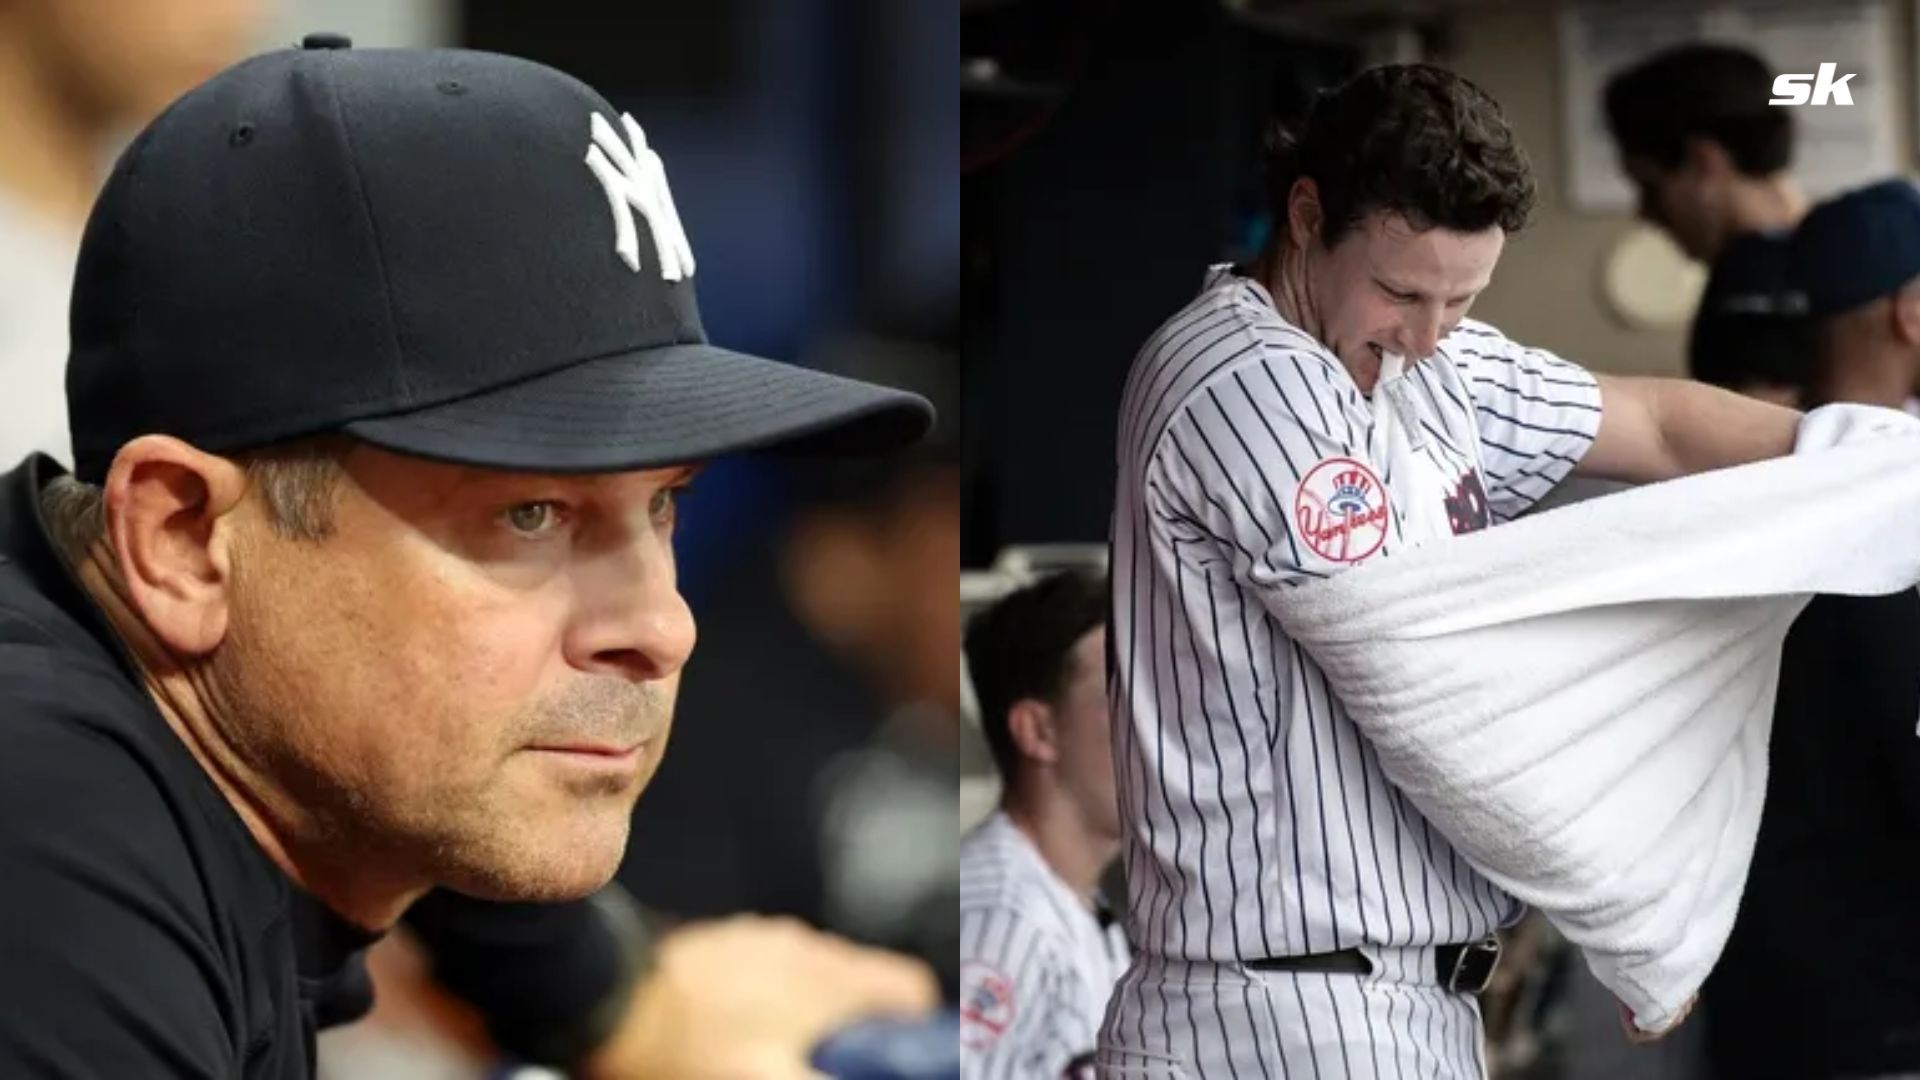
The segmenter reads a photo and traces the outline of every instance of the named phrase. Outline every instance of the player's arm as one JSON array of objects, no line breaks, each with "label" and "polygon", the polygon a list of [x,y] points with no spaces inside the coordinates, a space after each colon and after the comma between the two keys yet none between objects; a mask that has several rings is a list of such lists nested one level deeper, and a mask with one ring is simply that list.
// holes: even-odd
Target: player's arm
[{"label": "player's arm", "polygon": [[1643,484],[1782,456],[1791,453],[1801,415],[1795,410],[1750,399],[1730,391],[1685,379],[1595,375],[1603,405],[1599,429],[1591,447],[1574,471],[1582,475]]}]

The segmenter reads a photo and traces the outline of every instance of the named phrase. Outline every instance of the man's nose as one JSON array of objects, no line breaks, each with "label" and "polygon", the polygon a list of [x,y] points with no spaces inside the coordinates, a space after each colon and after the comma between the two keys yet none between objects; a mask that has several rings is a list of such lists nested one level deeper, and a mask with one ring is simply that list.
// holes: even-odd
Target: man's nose
[{"label": "man's nose", "polygon": [[1404,357],[1410,362],[1432,356],[1444,331],[1444,312],[1436,305],[1424,307],[1409,316],[1402,324],[1400,338]]},{"label": "man's nose", "polygon": [[566,650],[569,663],[581,670],[641,681],[663,680],[679,672],[689,658],[697,636],[693,614],[679,590],[670,547],[665,538],[649,537],[618,551],[600,553],[580,575],[577,588],[581,606],[567,635]]}]

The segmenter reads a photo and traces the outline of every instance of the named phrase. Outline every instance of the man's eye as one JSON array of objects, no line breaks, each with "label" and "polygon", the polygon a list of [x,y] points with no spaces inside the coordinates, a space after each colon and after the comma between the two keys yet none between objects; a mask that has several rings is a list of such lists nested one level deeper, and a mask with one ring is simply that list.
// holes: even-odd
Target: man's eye
[{"label": "man's eye", "polygon": [[516,532],[529,536],[542,536],[552,531],[560,521],[559,507],[548,500],[518,504],[507,509],[503,516],[507,525]]}]

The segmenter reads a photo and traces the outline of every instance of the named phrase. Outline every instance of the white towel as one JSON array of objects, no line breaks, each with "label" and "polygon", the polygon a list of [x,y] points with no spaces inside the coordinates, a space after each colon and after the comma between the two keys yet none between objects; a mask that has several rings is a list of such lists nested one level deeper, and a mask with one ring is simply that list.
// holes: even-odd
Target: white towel
[{"label": "white towel", "polygon": [[1782,639],[1811,594],[1885,595],[1920,582],[1920,424],[1895,410],[1830,405],[1803,420],[1794,456],[1623,492],[1461,537],[1443,539],[1291,591],[1278,601],[1280,622],[1319,662],[1392,779],[1483,874],[1547,915],[1584,952],[1595,975],[1626,1004],[1643,1030],[1666,1029],[1713,968],[1730,930],[1751,857],[1765,789],[1766,754]]}]

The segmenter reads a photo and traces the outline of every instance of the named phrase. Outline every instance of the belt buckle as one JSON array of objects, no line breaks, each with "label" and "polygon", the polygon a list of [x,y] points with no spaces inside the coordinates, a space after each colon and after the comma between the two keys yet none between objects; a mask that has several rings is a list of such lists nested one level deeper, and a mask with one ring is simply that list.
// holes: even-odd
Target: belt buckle
[{"label": "belt buckle", "polygon": [[1481,940],[1461,946],[1447,981],[1449,991],[1475,994],[1483,993],[1489,984],[1502,954],[1502,945],[1497,935],[1490,934]]}]

